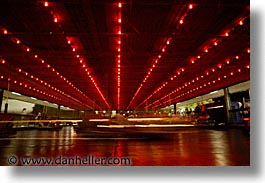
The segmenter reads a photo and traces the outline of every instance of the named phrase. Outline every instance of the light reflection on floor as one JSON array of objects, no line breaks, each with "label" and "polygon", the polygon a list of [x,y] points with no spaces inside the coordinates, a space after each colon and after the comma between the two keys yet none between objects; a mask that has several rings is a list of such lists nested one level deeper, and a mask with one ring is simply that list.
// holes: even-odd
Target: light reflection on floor
[{"label": "light reflection on floor", "polygon": [[249,136],[243,133],[239,130],[226,130],[222,131],[201,129],[187,129],[178,131],[171,140],[154,140],[150,139],[146,140],[140,139],[116,138],[107,138],[103,139],[91,138],[82,138],[77,135],[73,128],[66,127],[59,131],[43,130],[33,130],[19,131],[16,138],[0,138],[0,165],[8,165],[7,159],[9,155],[14,155],[18,157],[53,157],[60,156],[71,157],[77,155],[80,157],[84,157],[88,155],[92,155],[100,157],[129,157],[132,161],[132,165],[161,165],[192,166],[246,166],[250,164],[250,151]]}]

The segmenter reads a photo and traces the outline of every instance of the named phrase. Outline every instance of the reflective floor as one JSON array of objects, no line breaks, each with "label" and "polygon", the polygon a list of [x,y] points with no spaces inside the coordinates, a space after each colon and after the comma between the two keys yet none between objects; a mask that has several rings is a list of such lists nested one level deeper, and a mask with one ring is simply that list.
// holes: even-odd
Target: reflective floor
[{"label": "reflective floor", "polygon": [[[245,134],[240,130],[235,129],[225,130],[189,129],[179,131],[171,137],[173,138],[167,140],[127,138],[87,138],[79,137],[72,127],[65,127],[59,131],[45,130],[27,130],[17,132],[17,136],[12,138],[0,138],[0,165],[19,165],[23,164],[16,159],[25,158],[48,158],[53,157],[57,162],[61,163],[62,159],[58,159],[58,157],[68,158],[72,158],[77,156],[81,158],[90,156],[97,157],[126,157],[130,159],[130,165],[144,166],[157,165],[195,166],[246,166],[250,165],[250,139],[249,135]],[[80,159],[76,164],[72,163],[59,165],[80,165],[85,166]],[[16,158],[15,161],[9,157]]]}]

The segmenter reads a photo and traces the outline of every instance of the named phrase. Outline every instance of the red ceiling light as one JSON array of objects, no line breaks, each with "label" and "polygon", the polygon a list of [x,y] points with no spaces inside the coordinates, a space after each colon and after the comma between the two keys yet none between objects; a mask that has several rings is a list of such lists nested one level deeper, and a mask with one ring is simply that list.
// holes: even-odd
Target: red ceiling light
[{"label": "red ceiling light", "polygon": [[54,20],[55,23],[59,22],[58,21],[57,17],[55,17]]},{"label": "red ceiling light", "polygon": [[119,18],[118,21],[120,24],[122,22],[121,18]]},{"label": "red ceiling light", "polygon": [[118,7],[121,8],[122,7],[122,3],[120,3],[122,2],[118,3]]},{"label": "red ceiling light", "polygon": [[44,2],[44,6],[47,7],[49,6],[49,4],[46,0],[46,2]]},{"label": "red ceiling light", "polygon": [[239,59],[239,56],[234,57],[237,59]]},{"label": "red ceiling light", "polygon": [[178,22],[181,24],[185,23],[184,22],[182,19]]},{"label": "red ceiling light", "polygon": [[217,46],[219,44],[216,42],[214,42],[214,45]]},{"label": "red ceiling light", "polygon": [[4,64],[7,62],[4,60],[2,60],[1,63]]},{"label": "red ceiling light", "polygon": [[193,4],[189,4],[189,8],[190,10],[193,9]]},{"label": "red ceiling light", "polygon": [[29,52],[30,50],[30,48],[26,48],[28,49],[25,51]]},{"label": "red ceiling light", "polygon": [[20,44],[20,40],[17,40],[16,43],[19,44]]},{"label": "red ceiling light", "polygon": [[250,49],[247,49],[247,52],[250,53]]},{"label": "red ceiling light", "polygon": [[225,36],[227,36],[228,38],[229,34],[228,31],[227,33],[226,31]]},{"label": "red ceiling light", "polygon": [[3,31],[4,34],[8,34],[8,31],[6,30]]},{"label": "red ceiling light", "polygon": [[243,21],[241,19],[239,22],[239,25],[243,25]]},{"label": "red ceiling light", "polygon": [[74,48],[71,50],[74,52],[77,50]]}]

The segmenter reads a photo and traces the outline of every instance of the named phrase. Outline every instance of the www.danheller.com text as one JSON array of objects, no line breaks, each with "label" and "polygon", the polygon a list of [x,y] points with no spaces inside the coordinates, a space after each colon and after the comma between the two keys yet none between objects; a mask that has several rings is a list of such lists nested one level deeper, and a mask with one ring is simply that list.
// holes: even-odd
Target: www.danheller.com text
[{"label": "www.danheller.com text", "polygon": [[10,156],[9,156],[7,160],[9,165],[16,166],[16,165],[25,166],[54,166],[58,165],[61,166],[73,166],[77,165],[82,166],[101,166],[99,165],[106,166],[119,166],[123,165],[124,166],[128,166],[132,165],[132,161],[131,158],[127,157],[99,157],[92,155],[82,156],[84,157],[76,156],[66,157],[62,156],[58,156],[53,158],[51,157],[20,157],[14,155]]}]

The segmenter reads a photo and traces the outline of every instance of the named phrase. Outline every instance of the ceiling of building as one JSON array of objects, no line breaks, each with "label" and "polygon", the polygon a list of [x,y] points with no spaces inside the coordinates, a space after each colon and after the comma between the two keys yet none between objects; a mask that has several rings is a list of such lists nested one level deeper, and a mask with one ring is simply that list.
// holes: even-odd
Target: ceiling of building
[{"label": "ceiling of building", "polygon": [[121,1],[107,0],[34,1],[32,0],[24,1],[8,0],[0,3],[0,88],[6,89],[47,101],[78,109],[155,109],[179,102],[250,79],[250,5],[248,0],[195,0],[191,1],[181,0],[125,0]]}]

